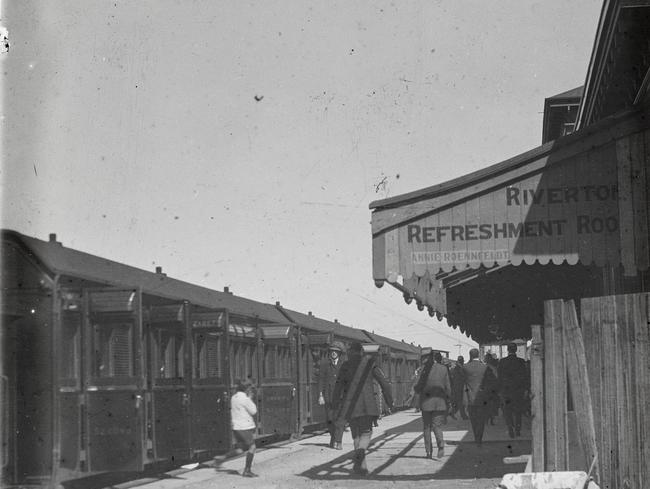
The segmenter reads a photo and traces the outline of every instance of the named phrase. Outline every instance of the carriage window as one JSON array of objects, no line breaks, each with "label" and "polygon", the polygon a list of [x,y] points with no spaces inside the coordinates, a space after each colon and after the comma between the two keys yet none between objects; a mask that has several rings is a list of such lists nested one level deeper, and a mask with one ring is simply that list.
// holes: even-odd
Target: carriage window
[{"label": "carriage window", "polygon": [[263,374],[266,379],[282,379],[291,377],[291,360],[289,348],[284,346],[274,345],[265,345],[264,354],[264,370]]},{"label": "carriage window", "polygon": [[222,363],[221,333],[215,332],[201,332],[194,335],[196,352],[195,359],[195,370],[196,378],[200,379],[211,378],[220,378],[223,376]]},{"label": "carriage window", "polygon": [[176,331],[165,329],[157,329],[154,334],[153,369],[153,374],[155,379],[180,379],[184,378],[184,341],[182,333]]},{"label": "carriage window", "polygon": [[233,378],[238,379],[252,378],[256,377],[255,372],[256,363],[255,362],[255,352],[253,344],[234,342],[231,343],[231,366]]},{"label": "carriage window", "polygon": [[262,374],[265,379],[271,379],[276,378],[275,373],[276,368],[275,367],[276,351],[276,347],[271,345],[264,345],[263,368],[263,374]]},{"label": "carriage window", "polygon": [[291,362],[291,358],[289,348],[281,348],[280,363],[280,372],[282,378],[290,378],[292,375]]},{"label": "carriage window", "polygon": [[134,357],[133,322],[121,322],[119,323],[94,324],[94,347],[95,355],[94,376],[98,378],[106,378],[129,377],[134,376]]},{"label": "carriage window", "polygon": [[313,376],[313,369],[309,368],[309,364],[311,355],[308,348],[303,348],[301,352],[301,368],[304,373],[310,377],[306,379],[309,382]]},{"label": "carriage window", "polygon": [[78,312],[64,312],[62,316],[61,341],[60,347],[61,355],[59,356],[60,360],[59,371],[61,380],[77,380],[80,375],[81,325],[81,314]]}]

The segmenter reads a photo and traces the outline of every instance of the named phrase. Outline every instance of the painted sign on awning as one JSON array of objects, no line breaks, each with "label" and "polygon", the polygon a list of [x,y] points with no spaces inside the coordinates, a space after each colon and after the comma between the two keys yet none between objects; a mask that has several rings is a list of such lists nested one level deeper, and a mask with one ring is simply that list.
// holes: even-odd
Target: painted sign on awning
[{"label": "painted sign on awning", "polygon": [[599,172],[589,171],[589,162],[583,159],[577,162],[558,165],[543,172],[494,190],[400,227],[397,231],[401,260],[400,268],[408,277],[413,273],[420,276],[428,269],[432,271],[459,269],[510,263],[517,265],[523,261],[530,265],[536,262],[561,264],[564,260],[574,265],[581,258],[586,264],[594,259],[599,262],[618,258],[618,195],[615,160],[599,166]]},{"label": "painted sign on awning", "polygon": [[[373,215],[374,245],[375,278],[396,282],[398,275],[404,279],[467,269],[499,265],[583,263],[600,265],[624,263],[622,246],[627,240],[633,256],[639,232],[634,221],[634,191],[644,193],[641,202],[647,202],[644,189],[634,188],[639,172],[644,166],[645,154],[631,154],[629,138],[615,142],[610,140],[596,149],[567,151],[538,150],[534,159],[524,155],[512,164],[497,167],[492,178],[469,179],[456,189],[445,188],[419,199],[411,198],[401,207],[392,206],[378,209]],[[641,133],[631,136],[642,141],[645,136]],[[643,269],[644,264],[639,262],[634,266]]]}]

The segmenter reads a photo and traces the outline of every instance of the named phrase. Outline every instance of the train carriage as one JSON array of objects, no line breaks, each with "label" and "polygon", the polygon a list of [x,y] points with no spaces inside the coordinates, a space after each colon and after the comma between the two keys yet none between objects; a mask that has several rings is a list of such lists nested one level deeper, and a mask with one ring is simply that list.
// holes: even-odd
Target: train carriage
[{"label": "train carriage", "polygon": [[[235,296],[227,289],[216,291],[167,277],[160,268],[149,272],[61,246],[53,234],[46,242],[3,229],[2,234],[2,326],[0,330],[2,398],[2,485],[55,487],[63,481],[109,471],[141,471],[147,467],[201,460],[226,451],[232,446],[229,403],[236,380],[249,377],[257,386],[259,438],[295,436],[324,427],[326,413],[318,404],[317,367],[332,340],[380,344],[384,349],[391,340],[314,316]],[[406,365],[415,364],[408,358],[410,346],[395,341],[386,357],[388,377],[399,391]]]},{"label": "train carriage", "polygon": [[52,235],[49,243],[7,231],[2,232],[2,319],[3,439],[3,484],[49,484],[86,474],[117,470],[143,470],[147,464],[202,458],[230,448],[229,401],[233,382],[229,359],[229,336],[235,344],[241,336],[251,335],[250,325],[255,321],[278,322],[285,320],[274,307],[170,279],[162,273],[147,272],[63,247]]},{"label": "train carriage", "polygon": [[[315,316],[311,311],[305,314],[281,307],[278,302],[276,305],[290,321],[300,327],[307,339],[303,346],[304,370],[300,382],[301,388],[299,392],[301,396],[300,428],[299,433],[313,431],[324,428],[327,422],[325,408],[318,404],[318,372],[321,362],[326,358],[329,344],[336,339],[347,345],[354,341],[363,342],[368,342],[369,338],[364,331],[343,325],[336,320],[330,321]],[[344,361],[346,356],[344,352],[340,362]]]}]

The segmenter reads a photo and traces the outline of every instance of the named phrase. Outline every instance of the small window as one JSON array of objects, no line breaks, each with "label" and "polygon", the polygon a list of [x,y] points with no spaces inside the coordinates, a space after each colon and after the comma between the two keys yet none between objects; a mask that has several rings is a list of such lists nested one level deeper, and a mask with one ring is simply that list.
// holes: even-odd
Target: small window
[{"label": "small window", "polygon": [[134,357],[133,322],[124,322],[114,323],[110,323],[104,323],[94,324],[94,350],[95,354],[94,371],[93,373],[96,378],[126,378],[134,376]]},{"label": "small window", "polygon": [[75,385],[80,377],[81,345],[81,313],[77,312],[63,312],[62,319],[60,349],[61,353],[60,357],[59,372],[60,380],[64,383],[71,383]]},{"label": "small window", "polygon": [[263,374],[266,379],[286,379],[291,378],[292,373],[291,362],[291,356],[289,346],[273,345],[265,345],[264,352],[264,370]]},{"label": "small window", "polygon": [[183,334],[174,330],[160,328],[154,331],[154,351],[152,352],[153,370],[153,378],[159,380],[172,380],[174,379],[181,380],[185,377],[184,366],[184,353],[185,347]]},{"label": "small window", "polygon": [[222,361],[222,334],[218,332],[203,332],[199,333],[195,333],[195,347],[196,351],[195,360],[195,375],[197,379],[219,378],[223,378]]},{"label": "small window", "polygon": [[237,380],[239,379],[254,378],[256,377],[255,346],[246,342],[232,341],[230,344],[231,352],[230,359],[230,363],[233,378]]}]

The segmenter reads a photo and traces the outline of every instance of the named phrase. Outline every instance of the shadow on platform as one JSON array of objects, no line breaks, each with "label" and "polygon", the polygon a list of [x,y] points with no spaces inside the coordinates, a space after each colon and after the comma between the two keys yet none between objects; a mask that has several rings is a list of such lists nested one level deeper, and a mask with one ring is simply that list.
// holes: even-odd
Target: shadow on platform
[{"label": "shadow on platform", "polygon": [[91,489],[120,486],[126,488],[132,483],[132,485],[140,485],[144,483],[168,479],[182,479],[181,474],[189,470],[177,469],[174,473],[157,471],[149,473],[143,472],[109,472],[61,482],[60,485],[65,489]]},{"label": "shadow on platform", "polygon": [[[333,480],[360,479],[382,481],[419,481],[465,479],[477,479],[500,478],[506,473],[523,472],[526,464],[507,464],[503,462],[504,457],[513,457],[531,453],[531,441],[523,439],[484,441],[481,447],[476,445],[471,434],[466,434],[460,441],[447,441],[447,450],[450,455],[438,460],[426,460],[422,452],[422,422],[420,418],[416,418],[404,425],[388,430],[374,439],[367,453],[371,461],[373,453],[390,450],[390,444],[397,444],[397,438],[411,432],[415,435],[406,445],[400,444],[400,451],[386,459],[378,466],[373,467],[369,464],[370,473],[365,476],[359,476],[351,471],[353,451],[347,451],[334,459],[306,470],[299,475],[314,480]],[[399,463],[404,459],[410,459],[408,463]],[[420,459],[421,463],[416,463],[414,459]]]}]

